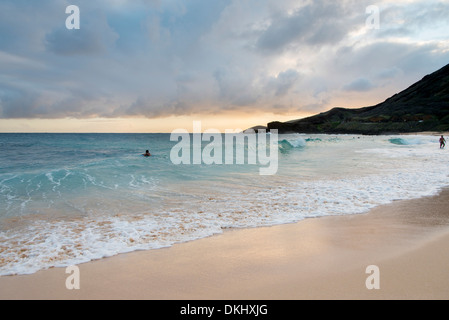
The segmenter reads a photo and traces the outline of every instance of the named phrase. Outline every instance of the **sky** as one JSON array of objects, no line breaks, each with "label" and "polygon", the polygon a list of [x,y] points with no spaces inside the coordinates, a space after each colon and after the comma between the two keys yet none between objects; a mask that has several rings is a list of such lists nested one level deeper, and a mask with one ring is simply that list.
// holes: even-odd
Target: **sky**
[{"label": "sky", "polygon": [[[417,0],[378,1],[374,0],[313,1],[289,0],[45,0],[0,0],[0,132],[168,132],[182,128],[191,131],[193,121],[201,121],[204,129],[242,129],[275,121],[294,120],[329,110],[334,107],[354,108],[376,105],[449,63],[449,1]],[[80,29],[68,29],[65,24],[71,13],[65,13],[68,5],[76,5],[80,11]]]}]

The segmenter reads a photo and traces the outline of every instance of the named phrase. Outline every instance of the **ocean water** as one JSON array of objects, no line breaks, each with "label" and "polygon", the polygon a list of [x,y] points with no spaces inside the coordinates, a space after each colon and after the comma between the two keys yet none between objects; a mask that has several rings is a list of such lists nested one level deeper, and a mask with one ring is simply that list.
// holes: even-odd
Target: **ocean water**
[{"label": "ocean water", "polygon": [[[417,198],[436,194],[449,183],[447,171],[447,151],[439,149],[438,136],[362,136],[340,135],[280,135],[275,149],[278,154],[278,170],[275,175],[263,176],[259,174],[260,164],[197,165],[173,164],[169,154],[177,142],[170,141],[170,134],[0,134],[0,275],[27,274],[51,267],[64,267],[127,252],[161,248],[218,234],[229,228],[249,228],[297,222],[307,218],[334,215],[362,214],[376,206],[397,200]],[[141,155],[148,148],[153,156],[147,159]]]}]

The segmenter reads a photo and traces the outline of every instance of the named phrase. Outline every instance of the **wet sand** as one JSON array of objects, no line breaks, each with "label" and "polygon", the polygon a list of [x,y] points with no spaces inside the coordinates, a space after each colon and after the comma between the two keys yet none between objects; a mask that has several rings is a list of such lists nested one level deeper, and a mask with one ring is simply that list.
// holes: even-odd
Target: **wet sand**
[{"label": "wet sand", "polygon": [[[147,299],[170,300],[239,300],[362,299],[449,299],[449,190],[444,190],[439,196],[398,202],[375,208],[369,214],[308,219],[299,223],[256,229],[228,230],[222,234],[204,239],[176,245],[170,248],[124,254],[79,265],[80,275],[80,290],[67,290],[65,268],[54,268],[29,275],[0,277],[0,299]],[[379,267],[379,277],[380,289],[368,290],[366,286],[367,275],[366,270],[371,264]]]}]

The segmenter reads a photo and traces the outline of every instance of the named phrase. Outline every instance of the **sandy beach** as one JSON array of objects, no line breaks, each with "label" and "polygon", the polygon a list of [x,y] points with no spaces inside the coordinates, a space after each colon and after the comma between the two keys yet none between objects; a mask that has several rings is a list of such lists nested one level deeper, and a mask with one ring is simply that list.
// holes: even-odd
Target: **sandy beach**
[{"label": "sandy beach", "polygon": [[[375,208],[369,214],[308,219],[299,223],[256,229],[228,230],[222,234],[204,239],[176,245],[170,248],[124,254],[80,265],[80,290],[68,290],[65,285],[67,276],[65,268],[54,268],[29,275],[0,277],[0,299],[93,299],[228,300],[282,300],[317,299],[449,299],[449,293],[449,203],[449,190],[444,190],[439,196],[413,200],[401,201]],[[380,289],[368,290],[366,286],[367,275],[366,268],[372,264],[379,268]]]}]

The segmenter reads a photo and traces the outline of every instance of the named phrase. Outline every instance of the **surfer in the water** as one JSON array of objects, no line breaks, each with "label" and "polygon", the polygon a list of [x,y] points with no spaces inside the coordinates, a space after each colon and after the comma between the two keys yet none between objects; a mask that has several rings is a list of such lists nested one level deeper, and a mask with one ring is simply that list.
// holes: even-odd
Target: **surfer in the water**
[{"label": "surfer in the water", "polygon": [[148,157],[152,156],[151,155],[149,151],[150,150],[146,150],[146,151],[143,155],[143,156]]},{"label": "surfer in the water", "polygon": [[444,136],[441,136],[440,141],[440,149],[444,149],[446,144],[446,140],[445,140]]}]

